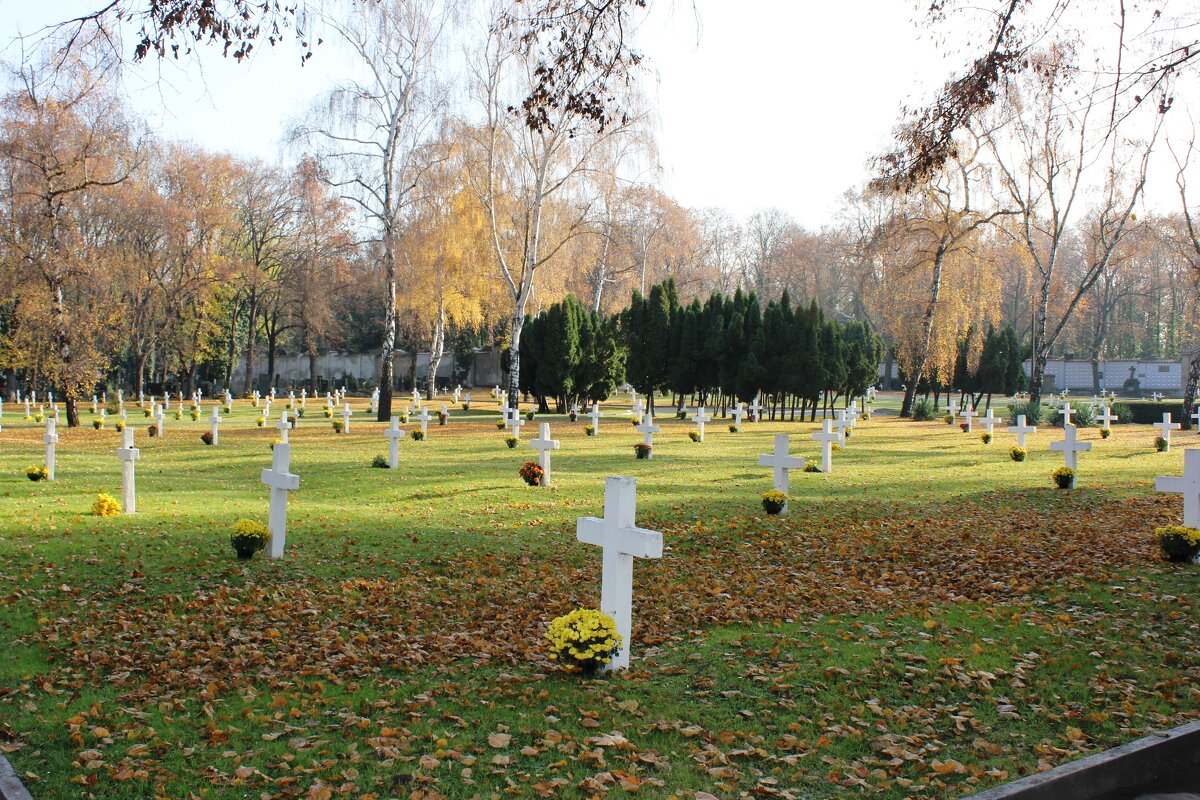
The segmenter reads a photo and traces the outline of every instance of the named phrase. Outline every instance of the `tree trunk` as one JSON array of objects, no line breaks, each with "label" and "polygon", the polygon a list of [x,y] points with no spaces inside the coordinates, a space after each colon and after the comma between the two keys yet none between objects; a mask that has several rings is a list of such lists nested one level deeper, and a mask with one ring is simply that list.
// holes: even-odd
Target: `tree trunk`
[{"label": "tree trunk", "polygon": [[1192,414],[1195,413],[1197,389],[1200,382],[1200,347],[1191,356],[1191,366],[1186,380],[1183,401],[1183,413],[1182,428],[1186,430],[1190,429],[1192,424]]},{"label": "tree trunk", "polygon": [[1032,358],[1029,402],[1033,404],[1040,403],[1044,381],[1044,375],[1049,354],[1050,344],[1045,341],[1046,333],[1050,287],[1050,274],[1046,273],[1043,278],[1039,293],[1038,305],[1032,321]]},{"label": "tree trunk", "polygon": [[267,351],[268,369],[268,387],[273,386],[274,384],[276,353],[276,348],[278,335],[278,331],[272,332],[268,331],[267,335],[268,353]]},{"label": "tree trunk", "polygon": [[913,374],[908,376],[908,385],[899,417],[911,417],[913,404],[916,392],[927,365],[929,349],[931,345],[934,317],[940,297],[940,282],[946,249],[944,243],[935,251],[933,271],[930,288],[930,296],[923,322],[923,340]]},{"label": "tree trunk", "polygon": [[429,373],[427,378],[426,393],[426,399],[432,402],[436,393],[436,376],[444,355],[445,345],[445,316],[444,303],[439,303],[439,307],[430,349]]},{"label": "tree trunk", "polygon": [[380,391],[376,421],[385,422],[391,418],[394,377],[394,357],[397,328],[397,283],[395,257],[393,250],[392,234],[389,229],[384,235],[384,258],[386,275],[384,335],[382,341]]},{"label": "tree trunk", "polygon": [[524,319],[522,303],[517,303],[517,309],[511,321],[510,351],[508,385],[509,403],[510,407],[516,407],[520,400],[519,385],[519,375],[520,363],[519,348]]},{"label": "tree trunk", "polygon": [[257,292],[252,292],[248,301],[248,333],[245,354],[245,374],[243,382],[242,393],[247,396],[251,393],[253,384],[254,350],[256,343],[256,331],[259,313]]},{"label": "tree trunk", "polygon": [[231,388],[232,380],[232,374],[236,349],[236,332],[237,320],[240,312],[241,302],[235,304],[230,323],[228,347],[228,358],[225,371],[224,382],[226,388]]}]

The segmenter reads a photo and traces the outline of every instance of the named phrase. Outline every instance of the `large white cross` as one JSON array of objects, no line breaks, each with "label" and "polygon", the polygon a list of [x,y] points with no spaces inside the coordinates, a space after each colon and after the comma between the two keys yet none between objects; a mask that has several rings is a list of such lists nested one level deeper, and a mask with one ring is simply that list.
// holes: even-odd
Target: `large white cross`
[{"label": "large white cross", "polygon": [[600,610],[614,619],[621,642],[618,651],[605,670],[613,671],[629,667],[632,614],[633,558],[662,558],[663,543],[661,533],[636,527],[636,480],[631,477],[609,476],[606,480],[603,518],[582,517],[577,520],[577,541],[603,547]]},{"label": "large white cross", "polygon": [[1119,416],[1112,413],[1110,407],[1106,405],[1102,407],[1102,413],[1098,414],[1096,419],[1100,422],[1103,429],[1111,429],[1111,423],[1114,422],[1119,421]]},{"label": "large white cross", "polygon": [[298,490],[300,481],[299,476],[289,472],[290,464],[290,444],[283,442],[274,444],[271,469],[262,469],[261,482],[270,487],[269,520],[268,526],[271,536],[270,550],[269,554],[271,558],[282,558],[286,537],[288,492]]},{"label": "large white cross", "polygon": [[463,397],[463,405],[465,406],[464,410],[469,410],[472,401],[471,392],[466,392]]},{"label": "large white cross", "polygon": [[757,422],[761,421],[761,411],[763,410],[759,403],[759,396],[756,394],[750,406],[750,412],[754,421]]},{"label": "large white cross", "polygon": [[126,427],[122,432],[122,442],[116,453],[121,462],[122,474],[122,503],[123,513],[132,514],[136,512],[135,462],[140,459],[140,450],[134,446],[134,429]]},{"label": "large white cross", "polygon": [[165,421],[166,419],[163,405],[158,405],[155,415],[155,419],[157,424],[157,436],[160,438],[164,437],[165,433]]},{"label": "large white cross", "polygon": [[1017,425],[1007,427],[1008,432],[1015,434],[1017,438],[1017,446],[1025,448],[1025,438],[1027,434],[1034,434],[1038,431],[1036,426],[1031,426],[1026,424],[1026,415],[1020,414],[1017,418]]},{"label": "large white cross", "polygon": [[705,434],[705,424],[713,418],[707,412],[705,406],[701,405],[693,417],[697,427],[700,441],[703,442]]},{"label": "large white cross", "polygon": [[742,402],[738,402],[734,408],[730,412],[730,413],[734,420],[735,427],[740,431],[742,420],[746,413]]},{"label": "large white cross", "polygon": [[289,443],[289,430],[291,429],[291,425],[289,421],[287,411],[281,411],[280,420],[275,427],[276,427],[279,432],[281,443]]},{"label": "large white cross", "polygon": [[427,436],[428,423],[431,419],[427,407],[421,407],[420,414],[416,417],[420,424],[420,425],[423,436]]},{"label": "large white cross", "polygon": [[45,446],[45,466],[48,473],[49,480],[55,480],[56,445],[59,439],[59,437],[56,431],[57,420],[51,416],[45,419],[46,431],[43,437],[43,441]]},{"label": "large white cross", "polygon": [[1171,431],[1181,429],[1181,424],[1172,422],[1171,414],[1168,412],[1163,414],[1162,422],[1152,424],[1152,427],[1158,429],[1162,438],[1166,441],[1168,448],[1171,442]]},{"label": "large white cross", "polygon": [[219,427],[221,420],[218,407],[214,405],[211,412],[210,422],[212,441],[212,445],[218,445]]},{"label": "large white cross", "polygon": [[811,438],[815,441],[821,442],[822,446],[822,472],[827,473],[831,473],[832,469],[832,446],[839,438],[838,433],[832,430],[832,421],[824,418],[822,431],[811,434]]},{"label": "large white cross", "polygon": [[508,411],[508,417],[507,424],[510,429],[512,435],[519,439],[520,437],[520,428],[526,423],[518,408],[510,408]]},{"label": "large white cross", "polygon": [[860,414],[857,404],[857,400],[852,400],[845,409],[846,419],[851,429],[855,428],[858,419]]},{"label": "large white cross", "polygon": [[[804,465],[804,459],[800,457],[793,457],[789,455],[790,443],[790,436],[786,434],[775,434],[774,439],[774,448],[772,454],[759,454],[758,465],[772,468],[774,473],[774,489],[787,494],[789,490],[789,469],[802,469]],[[788,506],[785,501],[781,514],[787,514]]]},{"label": "large white cross", "polygon": [[399,416],[393,414],[390,418],[390,424],[384,435],[389,441],[389,456],[388,463],[390,469],[398,469],[399,440],[406,438],[407,432],[399,428]]},{"label": "large white cross", "polygon": [[1074,411],[1068,402],[1064,402],[1061,408],[1057,413],[1057,415],[1062,416],[1064,426],[1072,424],[1072,415]]},{"label": "large white cross", "polygon": [[1091,450],[1093,445],[1089,442],[1077,442],[1077,427],[1068,423],[1064,427],[1064,441],[1050,443],[1050,450],[1062,452],[1064,456],[1064,465],[1074,471],[1077,471],[1077,453]]},{"label": "large white cross", "polygon": [[597,404],[593,403],[591,410],[587,415],[592,420],[593,434],[598,436],[600,432],[600,427],[599,422],[602,416]]},{"label": "large white cross", "polygon": [[560,442],[550,438],[550,423],[540,423],[539,437],[531,442],[531,446],[539,451],[539,465],[544,473],[540,482],[542,486],[551,486],[551,460],[550,451],[560,449]]},{"label": "large white cross", "polygon": [[347,403],[345,403],[341,412],[342,422],[343,420],[342,433],[350,433],[350,421],[352,414],[348,401]]},{"label": "large white cross", "polygon": [[[637,426],[635,429],[644,435],[643,442],[646,446],[652,448],[653,442],[653,434],[660,431],[660,426],[655,425],[652,412],[647,412],[643,419],[643,423]],[[648,459],[653,457],[653,449],[647,455]]]},{"label": "large white cross", "polygon": [[1171,493],[1182,493],[1184,501],[1183,526],[1200,529],[1200,448],[1190,448],[1184,451],[1184,473],[1182,477],[1157,477],[1155,487],[1158,492]]},{"label": "large white cross", "polygon": [[965,419],[967,427],[967,433],[973,433],[973,418],[979,414],[969,405],[962,410],[962,415]]},{"label": "large white cross", "polygon": [[1001,423],[1003,421],[1001,418],[995,417],[990,407],[987,410],[987,415],[979,418],[979,422],[985,425],[985,432],[990,435],[993,433],[994,425]]}]

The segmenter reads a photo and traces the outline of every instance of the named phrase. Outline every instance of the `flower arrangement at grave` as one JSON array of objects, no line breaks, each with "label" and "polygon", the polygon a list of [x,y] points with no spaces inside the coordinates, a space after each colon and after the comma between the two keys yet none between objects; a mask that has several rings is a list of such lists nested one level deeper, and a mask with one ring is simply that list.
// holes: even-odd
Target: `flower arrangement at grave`
[{"label": "flower arrangement at grave", "polygon": [[94,516],[107,517],[117,516],[121,513],[121,509],[116,499],[105,493],[99,493],[92,505],[91,512]]},{"label": "flower arrangement at grave", "polygon": [[324,410],[324,415],[327,419],[333,417],[333,410],[327,407]]},{"label": "flower arrangement at grave", "polygon": [[832,452],[841,452],[843,448],[837,442],[833,442],[831,445]]},{"label": "flower arrangement at grave", "polygon": [[425,438],[425,433],[421,429],[417,429],[412,431],[410,437],[412,441],[423,441]]},{"label": "flower arrangement at grave", "polygon": [[182,418],[182,414],[181,410],[177,409],[176,409],[174,413],[174,419],[179,420],[183,419]]},{"label": "flower arrangement at grave", "polygon": [[463,412],[464,411],[469,411],[469,404],[467,403],[463,403],[461,404]]},{"label": "flower arrangement at grave", "polygon": [[189,411],[198,414],[199,412],[199,408],[194,402],[189,404]]},{"label": "flower arrangement at grave", "polygon": [[344,421],[339,419],[333,419],[332,422],[332,427],[335,433],[341,434],[343,430],[344,426]]},{"label": "flower arrangement at grave", "polygon": [[683,410],[678,410],[675,415],[676,419],[681,420],[686,420],[687,412]]},{"label": "flower arrangement at grave", "polygon": [[526,461],[519,470],[519,474],[528,486],[538,486],[544,477],[545,473],[538,463],[530,461]]},{"label": "flower arrangement at grave", "polygon": [[497,430],[504,430],[507,424],[503,421],[497,421],[496,426]]},{"label": "flower arrangement at grave", "polygon": [[401,424],[407,424],[409,420],[409,413],[401,413],[399,416]]},{"label": "flower arrangement at grave", "polygon": [[1051,475],[1058,489],[1069,489],[1074,487],[1075,479],[1076,476],[1075,471],[1066,466],[1062,466],[1054,470]]},{"label": "flower arrangement at grave", "polygon": [[199,411],[194,408],[190,411],[190,414],[192,421],[198,421],[200,416]]},{"label": "flower arrangement at grave", "polygon": [[1159,452],[1168,452],[1170,444],[1168,440],[1161,436],[1157,436],[1154,442],[1155,449]]},{"label": "flower arrangement at grave", "polygon": [[632,426],[637,427],[639,423],[637,419],[635,418],[636,419],[631,419],[630,422]]},{"label": "flower arrangement at grave", "polygon": [[256,419],[256,423],[257,427],[265,427],[265,423],[266,421],[264,417],[260,417]]},{"label": "flower arrangement at grave", "polygon": [[102,430],[104,427],[104,420],[97,418],[92,421],[93,426],[95,430]]},{"label": "flower arrangement at grave", "polygon": [[298,418],[294,413],[288,417],[288,422],[294,429],[297,425]]},{"label": "flower arrangement at grave", "polygon": [[143,411],[144,417],[148,417],[147,418],[151,416],[152,412],[149,408],[144,408]]},{"label": "flower arrangement at grave", "polygon": [[944,418],[944,420],[947,425],[953,425],[955,418],[952,414],[947,413]]},{"label": "flower arrangement at grave", "polygon": [[802,471],[804,472],[817,473],[821,472],[821,468],[815,463],[811,462],[807,462],[804,466]]},{"label": "flower arrangement at grave", "polygon": [[689,431],[688,435],[692,442],[701,442],[699,431]]},{"label": "flower arrangement at grave", "polygon": [[571,410],[568,415],[571,422],[577,422],[577,412]]},{"label": "flower arrangement at grave", "polygon": [[728,425],[728,429],[730,433],[739,433],[738,425],[732,423]]},{"label": "flower arrangement at grave", "polygon": [[1200,552],[1200,529],[1177,525],[1171,525],[1156,528],[1155,533],[1162,553],[1170,562],[1181,563],[1193,561]]},{"label": "flower arrangement at grave", "polygon": [[566,671],[592,675],[611,662],[612,658],[620,650],[621,636],[617,631],[615,621],[608,615],[596,609],[577,609],[552,621],[546,634],[551,650],[550,659],[560,662]]},{"label": "flower arrangement at grave", "polygon": [[297,408],[292,416],[295,418],[300,418],[304,417],[305,413],[305,409],[301,408]]},{"label": "flower arrangement at grave", "polygon": [[39,412],[34,415],[34,421],[39,424],[43,422],[45,418],[44,414]]},{"label": "flower arrangement at grave", "polygon": [[969,427],[968,423],[963,422],[965,423],[960,423],[959,428],[964,432],[968,432],[970,425]]},{"label": "flower arrangement at grave", "polygon": [[26,415],[22,418],[24,422],[28,422],[32,420],[32,416],[28,415]]},{"label": "flower arrangement at grave", "polygon": [[517,447],[520,441],[518,437],[514,435],[509,435],[511,436],[506,437],[505,442],[508,448],[513,449]]},{"label": "flower arrangement at grave", "polygon": [[535,412],[531,410],[526,413],[525,417],[526,421],[531,422],[535,421]]},{"label": "flower arrangement at grave", "polygon": [[119,419],[115,422],[114,427],[117,432],[122,432],[125,428],[125,422]]},{"label": "flower arrangement at grave", "polygon": [[871,418],[871,413],[869,409],[862,412],[861,419],[868,422]]},{"label": "flower arrangement at grave", "polygon": [[991,443],[993,439],[993,435],[990,433],[984,432],[986,433],[981,434],[980,437],[981,442],[986,445]]},{"label": "flower arrangement at grave", "polygon": [[1100,434],[1102,439],[1107,439],[1111,437],[1112,433],[1111,429],[1107,428],[1101,428]]},{"label": "flower arrangement at grave", "polygon": [[36,482],[49,479],[49,473],[47,468],[43,466],[30,466],[25,471],[26,477],[31,481]]},{"label": "flower arrangement at grave", "polygon": [[777,515],[782,511],[788,500],[788,495],[782,491],[772,490],[761,495],[761,502],[764,509],[769,515]]},{"label": "flower arrangement at grave", "polygon": [[231,536],[231,544],[237,554],[238,559],[250,559],[258,551],[264,549],[270,538],[270,534],[267,527],[255,521],[247,519],[243,519],[235,523]]},{"label": "flower arrangement at grave", "polygon": [[275,439],[269,445],[269,449],[273,452],[275,445],[284,443],[282,439]]},{"label": "flower arrangement at grave", "polygon": [[389,463],[387,458],[382,455],[375,455],[370,465],[374,468],[389,468]]},{"label": "flower arrangement at grave", "polygon": [[585,427],[585,434],[588,436],[595,436],[595,425],[590,424]]},{"label": "flower arrangement at grave", "polygon": [[846,428],[844,432],[844,436],[847,438],[851,437],[853,430],[852,428]]},{"label": "flower arrangement at grave", "polygon": [[447,423],[448,417],[447,413],[439,411],[438,414],[438,421],[440,426],[445,426]]},{"label": "flower arrangement at grave", "polygon": [[200,435],[201,441],[206,445],[213,445],[213,437],[211,431],[206,431]]},{"label": "flower arrangement at grave", "polygon": [[648,459],[650,457],[652,450],[652,446],[642,443],[634,444],[635,454],[637,459],[642,460]]},{"label": "flower arrangement at grave", "polygon": [[232,410],[232,405],[225,405],[223,408],[223,413],[226,414],[231,414]]},{"label": "flower arrangement at grave", "polygon": [[259,400],[256,396],[251,398],[252,406],[256,408],[259,407]]},{"label": "flower arrangement at grave", "polygon": [[747,419],[748,421],[753,423],[758,421],[756,415],[752,413],[748,413],[750,414],[747,414]]},{"label": "flower arrangement at grave", "polygon": [[151,424],[147,429],[148,436],[152,438],[159,436],[159,427],[155,424]]},{"label": "flower arrangement at grave", "polygon": [[1010,448],[1010,457],[1013,462],[1023,462],[1027,459],[1028,452],[1025,448],[1018,446],[1014,446]]}]

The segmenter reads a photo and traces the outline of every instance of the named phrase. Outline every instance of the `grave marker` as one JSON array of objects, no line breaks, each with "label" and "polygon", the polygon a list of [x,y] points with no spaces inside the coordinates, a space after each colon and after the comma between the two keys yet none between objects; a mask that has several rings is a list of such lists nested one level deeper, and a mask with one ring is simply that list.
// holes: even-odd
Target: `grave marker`
[{"label": "grave marker", "polygon": [[1162,422],[1152,424],[1152,427],[1160,430],[1160,435],[1166,442],[1168,450],[1171,442],[1171,431],[1181,429],[1181,424],[1172,422],[1172,415],[1168,412],[1163,414]]},{"label": "grave marker", "polygon": [[832,446],[838,439],[838,433],[832,430],[832,421],[827,418],[823,420],[823,427],[821,432],[812,433],[811,438],[815,441],[822,443],[822,472],[829,474],[832,470]]},{"label": "grave marker", "polygon": [[342,433],[347,435],[350,431],[350,420],[352,413],[348,402],[346,402],[341,412],[342,421],[343,421]]},{"label": "grave marker", "polygon": [[[758,465],[773,468],[774,478],[774,489],[787,494],[789,490],[789,469],[803,469],[804,458],[789,456],[790,442],[790,436],[786,434],[775,434],[774,439],[774,448],[772,454],[759,454]],[[789,504],[785,502],[780,514],[787,514]]]},{"label": "grave marker", "polygon": [[707,414],[705,406],[701,405],[693,417],[696,424],[700,442],[704,442],[705,432],[705,424],[713,418]]},{"label": "grave marker", "polygon": [[979,422],[985,425],[985,432],[989,435],[993,434],[993,429],[996,424],[999,424],[1004,421],[1000,418],[994,416],[990,407],[986,409],[987,413],[986,416],[980,417]]},{"label": "grave marker", "polygon": [[1183,526],[1200,529],[1200,448],[1190,448],[1184,451],[1184,473],[1182,477],[1157,477],[1155,485],[1156,491],[1166,493],[1180,493],[1184,497]]},{"label": "grave marker", "polygon": [[1111,429],[1111,423],[1119,421],[1119,416],[1112,414],[1110,407],[1106,405],[1102,409],[1102,413],[1098,414],[1096,418],[1101,424],[1102,429],[1108,430]]},{"label": "grave marker", "polygon": [[539,465],[544,473],[540,482],[542,486],[551,486],[551,451],[560,449],[560,442],[550,438],[550,423],[540,423],[539,437],[531,442],[531,446],[539,451]]},{"label": "grave marker", "polygon": [[420,425],[423,436],[427,436],[428,423],[431,419],[427,407],[421,407],[420,414],[416,417],[420,424]]},{"label": "grave marker", "polygon": [[48,480],[55,480],[56,445],[59,439],[59,437],[56,431],[57,420],[53,417],[45,419],[46,431],[43,437],[43,441],[45,446],[45,465],[48,475]]},{"label": "grave marker", "polygon": [[123,513],[128,514],[136,513],[135,462],[140,459],[140,450],[134,446],[134,430],[128,427],[122,431],[122,440],[121,447],[117,449],[117,455],[121,462],[122,476],[122,505]]},{"label": "grave marker", "polygon": [[1051,443],[1049,448],[1053,451],[1062,452],[1064,456],[1064,465],[1070,469],[1077,472],[1077,453],[1090,451],[1092,447],[1091,443],[1077,441],[1077,427],[1068,423],[1064,428],[1064,440]]},{"label": "grave marker", "polygon": [[652,412],[647,412],[643,419],[643,424],[638,425],[635,429],[644,435],[643,442],[646,446],[651,448],[650,452],[647,454],[647,458],[653,459],[653,434],[660,431],[660,426],[654,425],[654,420]]},{"label": "grave marker", "polygon": [[390,469],[398,469],[398,463],[399,440],[406,437],[407,432],[399,428],[399,416],[393,414],[390,418],[390,424],[384,435],[389,441],[389,456],[388,463]]},{"label": "grave marker", "polygon": [[281,413],[280,420],[275,427],[276,427],[279,432],[281,442],[285,444],[289,443],[289,432],[291,428],[291,425],[288,419],[287,411],[283,410]]},{"label": "grave marker", "polygon": [[1026,424],[1026,415],[1020,414],[1017,418],[1017,425],[1007,427],[1008,432],[1015,434],[1017,438],[1017,446],[1025,449],[1025,438],[1027,434],[1034,434],[1038,431],[1036,426],[1031,426]]},{"label": "grave marker", "polygon": [[299,489],[299,476],[289,472],[290,464],[290,444],[283,442],[275,444],[272,455],[272,468],[262,470],[261,482],[270,487],[269,518],[268,529],[271,535],[269,554],[273,559],[282,557],[286,539],[287,507],[288,493]]},{"label": "grave marker", "polygon": [[600,426],[599,422],[602,416],[597,404],[593,403],[591,410],[587,415],[592,421],[593,435],[598,436],[600,432]]},{"label": "grave marker", "polygon": [[221,422],[219,408],[214,404],[210,418],[210,428],[212,439],[212,445],[217,447],[219,439],[219,426]]}]

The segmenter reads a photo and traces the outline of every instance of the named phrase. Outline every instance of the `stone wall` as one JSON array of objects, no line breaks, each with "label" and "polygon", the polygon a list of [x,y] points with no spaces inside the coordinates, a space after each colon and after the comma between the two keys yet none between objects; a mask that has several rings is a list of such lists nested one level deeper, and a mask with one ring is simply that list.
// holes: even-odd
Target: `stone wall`
[{"label": "stone wall", "polygon": [[[326,352],[317,356],[315,367],[318,387],[325,386],[339,387],[344,384],[362,388],[378,386],[383,362],[379,353]],[[461,365],[451,352],[444,356],[438,367],[438,383],[448,386],[457,381],[464,386],[492,386],[501,381],[499,350],[476,350],[469,362]],[[310,375],[309,356],[297,354],[276,354],[274,385],[281,387],[308,384]],[[411,364],[411,354],[397,350],[393,360],[393,370],[397,388],[407,390]],[[263,392],[273,384],[266,372],[268,362],[265,351],[255,354],[254,386]],[[423,386],[429,373],[430,356],[429,352],[417,352],[417,382]],[[233,371],[233,387],[243,386],[245,363],[240,361]]]}]

